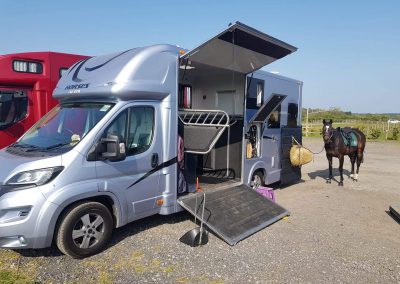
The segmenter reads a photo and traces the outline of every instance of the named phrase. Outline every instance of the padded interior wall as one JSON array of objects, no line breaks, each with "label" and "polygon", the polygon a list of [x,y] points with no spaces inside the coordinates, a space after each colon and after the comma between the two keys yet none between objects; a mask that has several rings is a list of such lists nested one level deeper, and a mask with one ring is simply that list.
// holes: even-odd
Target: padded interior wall
[{"label": "padded interior wall", "polygon": [[[183,77],[183,70],[180,70],[180,84],[188,85],[192,86],[192,108],[195,109],[218,110],[216,109],[227,111],[229,115],[243,115],[243,106],[245,83],[245,75],[240,73],[234,73],[230,71],[209,66],[200,64],[196,64],[196,68],[186,71]],[[232,100],[228,102],[228,98],[232,93]]]}]

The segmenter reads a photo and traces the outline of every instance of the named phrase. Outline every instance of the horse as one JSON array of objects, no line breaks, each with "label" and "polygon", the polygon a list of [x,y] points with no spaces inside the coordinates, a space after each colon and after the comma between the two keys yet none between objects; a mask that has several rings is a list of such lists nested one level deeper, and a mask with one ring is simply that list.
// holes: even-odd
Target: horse
[{"label": "horse", "polygon": [[[343,186],[343,170],[344,156],[347,155],[349,156],[351,163],[351,172],[350,177],[354,181],[358,181],[358,176],[360,164],[363,162],[363,156],[366,142],[366,138],[363,132],[356,128],[352,128],[346,127],[341,129],[339,128],[333,129],[331,119],[324,119],[322,131],[323,139],[325,146],[326,156],[328,160],[329,166],[329,176],[326,180],[326,183],[331,183],[332,175],[332,157],[337,157],[339,160],[339,167],[340,177],[339,186]],[[347,134],[352,133],[355,135],[357,142],[356,146],[352,145],[351,141],[348,141],[347,146],[343,136],[347,135],[342,133],[344,129]],[[354,166],[356,161],[357,163],[357,169],[355,174],[354,172]]]}]

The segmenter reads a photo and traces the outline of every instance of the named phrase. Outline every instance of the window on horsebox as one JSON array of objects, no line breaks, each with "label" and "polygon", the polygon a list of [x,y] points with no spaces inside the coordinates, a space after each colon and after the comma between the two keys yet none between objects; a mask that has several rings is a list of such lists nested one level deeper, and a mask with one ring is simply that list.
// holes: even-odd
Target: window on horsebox
[{"label": "window on horsebox", "polygon": [[289,103],[288,107],[288,111],[287,126],[290,127],[297,127],[298,109],[298,105],[295,103]]},{"label": "window on horsebox", "polygon": [[276,128],[280,128],[281,114],[281,105],[278,105],[280,106],[269,115],[268,120],[267,127],[271,129]]},{"label": "window on horsebox", "polygon": [[0,93],[0,128],[7,127],[24,119],[27,115],[28,103],[27,95],[25,91],[1,90]]},{"label": "window on horsebox", "polygon": [[68,68],[63,67],[59,69],[59,78],[60,78],[65,74],[67,73]]},{"label": "window on horsebox", "polygon": [[248,79],[250,83],[246,100],[246,105],[247,109],[252,109],[257,110],[263,105],[264,101],[264,81],[259,79],[248,77]]}]

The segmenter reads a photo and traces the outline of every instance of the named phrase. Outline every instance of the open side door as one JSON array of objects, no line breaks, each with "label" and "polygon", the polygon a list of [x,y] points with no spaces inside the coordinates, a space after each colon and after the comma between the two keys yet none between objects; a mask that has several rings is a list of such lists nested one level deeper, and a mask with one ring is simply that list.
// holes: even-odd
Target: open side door
[{"label": "open side door", "polygon": [[253,72],[297,50],[297,48],[239,22],[235,22],[225,30],[196,48],[182,55],[181,59],[188,60],[185,62],[191,61],[191,66],[195,67],[196,63],[204,64],[216,67],[234,71],[246,74]]},{"label": "open side door", "polygon": [[[284,217],[290,215],[287,210],[245,185],[241,185],[233,187],[203,193],[198,193],[185,196],[178,199],[178,203],[185,209],[193,215],[196,215],[198,219],[203,221],[206,226],[230,245],[232,246],[247,237],[259,231]],[[202,219],[202,212],[205,195],[205,205],[204,218]]]}]

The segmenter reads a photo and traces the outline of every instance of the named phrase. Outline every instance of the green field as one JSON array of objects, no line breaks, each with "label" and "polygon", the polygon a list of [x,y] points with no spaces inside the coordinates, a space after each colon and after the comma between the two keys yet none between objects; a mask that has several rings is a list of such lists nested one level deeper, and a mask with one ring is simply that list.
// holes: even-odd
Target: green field
[{"label": "green field", "polygon": [[380,141],[387,140],[400,141],[400,123],[389,123],[388,120],[391,119],[400,120],[400,114],[354,114],[350,112],[345,112],[338,109],[325,110],[317,109],[309,109],[308,116],[308,123],[307,120],[307,114],[306,109],[303,109],[302,117],[303,119],[302,123],[303,129],[303,136],[314,137],[320,137],[323,124],[322,123],[322,119],[333,119],[333,127],[351,127],[360,129],[366,136],[368,140],[376,140]]}]

